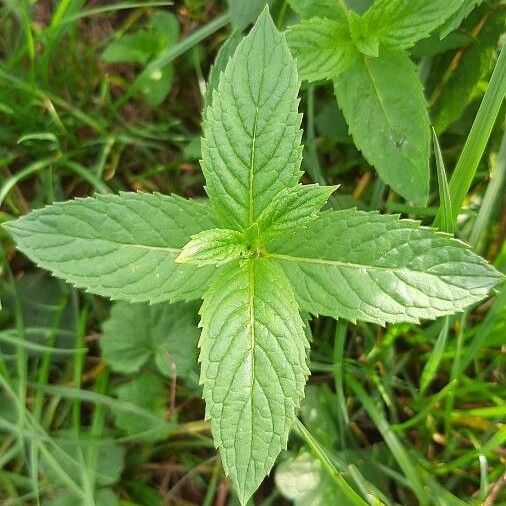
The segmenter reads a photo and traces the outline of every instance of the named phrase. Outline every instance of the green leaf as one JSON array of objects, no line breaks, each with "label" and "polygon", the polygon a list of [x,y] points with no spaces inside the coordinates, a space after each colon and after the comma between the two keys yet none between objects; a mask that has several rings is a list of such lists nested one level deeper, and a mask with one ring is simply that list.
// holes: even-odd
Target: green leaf
[{"label": "green leaf", "polygon": [[440,37],[441,39],[445,38],[448,34],[459,27],[464,19],[478,6],[483,3],[484,0],[466,0],[459,9],[450,16],[440,28]]},{"label": "green leaf", "polygon": [[210,418],[214,440],[219,449],[225,470],[232,480],[244,505],[271,469],[279,452],[286,447],[288,435],[303,395],[304,385],[309,371],[306,364],[307,340],[292,289],[279,267],[265,260],[259,259],[241,263],[233,263],[222,267],[206,293],[201,311],[202,319],[201,351],[200,358],[202,363],[201,376],[206,404],[206,417]]},{"label": "green leaf", "polygon": [[[102,59],[108,63],[125,62],[136,62],[145,64],[175,44],[179,36],[179,23],[173,14],[165,12],[157,12],[151,17],[149,30],[140,30],[135,33],[126,35],[110,43],[102,55]],[[173,65],[169,65],[154,69],[140,75],[137,82],[138,88],[147,104],[153,107],[160,104],[166,97],[171,87],[174,73]]]},{"label": "green leaf", "polygon": [[263,211],[254,227],[263,241],[266,242],[279,236],[285,236],[290,234],[307,226],[318,217],[320,209],[324,206],[331,194],[336,190],[337,186],[321,186],[317,184],[311,185],[300,185],[282,190]]},{"label": "green leaf", "polygon": [[364,22],[368,28],[369,36],[377,36],[383,43],[405,49],[412,46],[419,40],[427,36],[461,8],[465,0],[377,0],[364,15]]},{"label": "green leaf", "polygon": [[297,61],[297,66],[300,78],[311,82],[326,79],[333,79],[340,75],[352,60],[353,52],[353,47],[349,30],[348,24],[338,20],[314,18],[313,19],[301,22],[288,28],[286,32],[287,41],[291,51]]},{"label": "green leaf", "polygon": [[78,199],[45,207],[4,225],[16,241],[19,249],[35,262],[57,276],[98,295],[134,302],[155,302],[200,299],[213,273],[213,268],[200,268],[176,264],[175,259],[191,236],[203,230],[215,227],[215,222],[208,204],[160,194],[123,193],[119,195],[99,195],[94,198]]},{"label": "green leaf", "polygon": [[162,103],[171,89],[174,72],[174,68],[169,65],[140,75],[138,81],[138,86],[139,90],[142,94],[145,101],[149,106],[154,107]]},{"label": "green leaf", "polygon": [[[82,497],[71,492],[64,492],[56,495],[55,499],[47,499],[42,501],[42,506],[74,506],[82,502]],[[96,506],[117,506],[120,504],[118,498],[112,489],[108,488],[103,488],[96,490],[93,500],[93,504]]]},{"label": "green leaf", "polygon": [[[158,441],[166,438],[170,433],[173,427],[172,425],[167,423],[165,418],[168,393],[161,378],[155,374],[149,372],[145,372],[129,382],[123,384],[115,390],[120,401],[127,402],[153,414],[152,418],[148,418],[144,416],[140,416],[135,413],[122,410],[112,410],[115,417],[116,425],[126,433],[131,436],[137,436],[142,434],[142,438],[147,441]],[[160,422],[158,427],[154,418],[159,418]]]},{"label": "green leaf", "polygon": [[155,52],[157,47],[157,38],[155,34],[141,31],[136,33],[124,36],[111,42],[102,54],[102,60],[107,63],[134,62],[145,64]]},{"label": "green leaf", "polygon": [[300,414],[302,420],[304,424],[315,438],[323,445],[328,448],[332,448],[339,444],[339,429],[338,402],[336,395],[330,389],[327,384],[319,385],[313,385],[309,384],[306,388],[304,401],[301,407]]},{"label": "green leaf", "polygon": [[178,19],[175,15],[169,12],[161,11],[157,11],[150,18],[150,32],[156,32],[160,40],[159,51],[161,51],[166,48],[163,46],[175,44],[178,40],[180,31]]},{"label": "green leaf", "polygon": [[351,12],[349,18],[349,27],[352,40],[356,48],[362,53],[368,56],[378,57],[379,53],[379,38],[373,33],[371,34],[367,23],[364,23],[364,19],[356,13]]},{"label": "green leaf", "polygon": [[347,12],[348,10],[343,0],[287,0],[287,2],[294,11],[303,19],[309,19],[314,17],[338,20],[345,22],[347,21]]},{"label": "green leaf", "polygon": [[186,263],[198,266],[211,265],[220,265],[238,259],[248,257],[248,250],[245,241],[244,234],[235,230],[221,229],[217,228],[203,231],[191,237],[191,240],[185,245],[180,254],[176,259],[176,263]]},{"label": "green leaf", "polygon": [[[452,175],[449,186],[452,203],[452,214],[454,220],[458,216],[473,180],[480,161],[490,137],[495,121],[503,103],[506,89],[506,47],[502,46],[496,65],[481,104]],[[434,223],[439,223],[440,217],[439,212]]]},{"label": "green leaf", "polygon": [[299,87],[296,68],[283,36],[277,31],[266,9],[248,36],[241,42],[222,75],[218,87],[214,92],[211,106],[207,109],[203,126],[202,157],[201,163],[206,179],[206,189],[214,209],[224,227],[241,230],[250,226],[277,193],[287,186],[294,186],[300,178],[301,146],[300,116],[297,110],[297,95]]},{"label": "green leaf", "polygon": [[240,30],[244,30],[250,23],[254,22],[261,12],[264,7],[268,2],[268,0],[228,0],[229,5],[231,22],[235,29]]},{"label": "green leaf", "polygon": [[437,136],[433,129],[433,140],[436,163],[437,174],[440,203],[441,222],[440,227],[442,231],[453,235],[455,228],[455,221],[452,216],[452,210],[451,199],[445,166],[440,146]]},{"label": "green leaf", "polygon": [[417,322],[422,318],[430,319],[457,312],[487,296],[491,288],[502,279],[502,275],[468,248],[465,244],[410,220],[400,220],[395,216],[349,210],[333,212],[325,212],[305,230],[293,237],[275,242],[269,249],[269,257],[280,264],[291,282],[302,309],[310,312],[354,321],[358,319],[381,324],[388,322]]},{"label": "green leaf", "polygon": [[359,54],[334,83],[336,97],[349,126],[355,142],[366,158],[378,171],[382,179],[401,195],[414,203],[424,205],[428,196],[429,178],[430,131],[424,94],[413,64],[404,52],[394,49],[384,49],[379,58],[372,58]]},{"label": "green leaf", "polygon": [[104,323],[102,336],[100,343],[103,358],[116,372],[129,373],[138,372],[143,365],[149,360],[154,359],[160,371],[167,376],[185,377],[197,366],[197,346],[199,335],[197,327],[197,306],[193,304],[177,303],[172,305],[165,303],[152,305],[146,304],[131,304],[122,302],[114,305],[109,319]]},{"label": "green leaf", "polygon": [[328,474],[322,467],[321,463],[306,452],[303,452],[297,456],[292,456],[277,466],[275,477],[275,482],[277,487],[286,498],[293,502],[295,506],[340,505],[350,504],[345,497],[340,491]]}]

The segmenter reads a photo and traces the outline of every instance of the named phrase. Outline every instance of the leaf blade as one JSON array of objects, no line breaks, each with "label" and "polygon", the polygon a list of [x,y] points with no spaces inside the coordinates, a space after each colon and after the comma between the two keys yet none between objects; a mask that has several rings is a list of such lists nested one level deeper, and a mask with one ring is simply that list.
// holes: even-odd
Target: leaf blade
[{"label": "leaf blade", "polygon": [[378,36],[382,42],[403,49],[409,48],[419,40],[426,37],[461,8],[465,0],[376,0],[372,7],[364,14],[363,20],[369,29],[369,33]]},{"label": "leaf blade", "polygon": [[206,417],[211,419],[213,435],[227,473],[232,479],[244,505],[272,467],[279,452],[286,447],[288,433],[303,395],[304,385],[309,371],[306,364],[306,351],[308,344],[293,293],[288,282],[279,268],[265,260],[251,260],[246,263],[233,263],[222,267],[205,295],[201,313],[202,334],[200,339],[201,381],[206,402]]},{"label": "leaf blade", "polygon": [[321,186],[317,184],[311,185],[300,185],[290,188],[285,189],[275,196],[259,217],[258,222],[255,224],[258,228],[258,234],[264,242],[271,240],[278,236],[284,236],[289,235],[295,231],[308,225],[318,217],[320,209],[324,206],[330,196],[337,188],[337,186]]},{"label": "leaf blade", "polygon": [[185,245],[176,259],[176,263],[188,263],[199,266],[208,265],[220,265],[235,260],[246,257],[248,253],[246,245],[244,242],[244,235],[240,232],[232,230],[216,228],[203,231],[197,234],[192,236],[190,241]]},{"label": "leaf blade", "polygon": [[344,114],[355,142],[366,158],[376,168],[383,180],[402,196],[418,204],[425,204],[429,187],[429,167],[430,137],[429,120],[422,88],[417,76],[414,66],[406,54],[396,49],[385,49],[377,59],[358,54],[353,63],[348,66],[334,84],[337,101]]},{"label": "leaf blade", "polygon": [[130,302],[154,302],[186,300],[200,298],[213,273],[212,269],[177,265],[174,260],[191,235],[215,226],[215,221],[208,204],[159,194],[124,193],[120,195],[100,195],[93,198],[79,199],[51,205],[4,225],[16,241],[20,250],[39,265],[80,288],[85,288],[90,292],[117,300],[126,300]]},{"label": "leaf blade", "polygon": [[[114,371],[126,374],[136,373],[150,359],[154,359],[161,373],[171,377],[175,374],[179,377],[184,377],[197,365],[197,354],[196,350],[199,336],[199,332],[197,328],[197,307],[193,304],[178,303],[174,304],[132,304],[121,301],[113,306],[110,317],[103,325],[103,333],[100,342],[102,357],[111,367]],[[164,363],[164,367],[159,366]]]},{"label": "leaf blade", "polygon": [[354,321],[358,319],[381,324],[388,322],[417,322],[422,318],[429,319],[463,310],[467,306],[484,298],[492,287],[504,277],[470,250],[468,246],[442,233],[421,226],[415,221],[399,220],[397,216],[382,215],[351,210],[324,213],[304,231],[290,238],[272,243],[268,255],[280,264],[293,286],[301,307],[310,312]]},{"label": "leaf blade", "polygon": [[295,185],[301,176],[300,167],[302,150],[300,125],[301,117],[297,111],[299,83],[296,68],[287,46],[284,36],[277,31],[266,8],[249,34],[239,45],[234,55],[221,75],[218,87],[213,94],[212,104],[207,110],[203,125],[202,156],[201,164],[206,180],[206,191],[222,226],[240,231],[251,225],[273,196],[285,187]]},{"label": "leaf blade", "polygon": [[347,22],[336,20],[317,18],[312,18],[291,26],[286,30],[287,41],[291,51],[297,61],[297,67],[301,79],[311,82],[327,79],[333,79],[340,75],[347,65],[353,48]]}]

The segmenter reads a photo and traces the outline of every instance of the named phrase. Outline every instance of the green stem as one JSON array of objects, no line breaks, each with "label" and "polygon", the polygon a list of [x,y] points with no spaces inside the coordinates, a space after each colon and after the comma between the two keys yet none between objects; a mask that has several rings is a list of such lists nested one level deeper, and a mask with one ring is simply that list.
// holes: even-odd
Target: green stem
[{"label": "green stem", "polygon": [[345,355],[346,334],[347,326],[345,322],[337,322],[335,336],[333,356],[334,370],[334,381],[338,407],[340,441],[341,448],[345,446],[347,430],[349,423],[349,419],[346,407],[346,400],[343,385],[343,375]]},{"label": "green stem", "polygon": [[346,379],[348,385],[353,391],[367,412],[373,422],[378,429],[406,477],[412,490],[421,506],[427,506],[430,502],[426,491],[420,480],[419,474],[412,462],[410,456],[404,448],[399,439],[383,415],[361,385],[349,374]]},{"label": "green stem", "polygon": [[330,477],[345,496],[349,500],[349,504],[355,506],[368,506],[368,503],[360,497],[341,475],[335,467],[323,448],[321,446],[313,437],[305,426],[297,418],[294,425],[303,438],[313,454],[321,463],[323,467]]}]

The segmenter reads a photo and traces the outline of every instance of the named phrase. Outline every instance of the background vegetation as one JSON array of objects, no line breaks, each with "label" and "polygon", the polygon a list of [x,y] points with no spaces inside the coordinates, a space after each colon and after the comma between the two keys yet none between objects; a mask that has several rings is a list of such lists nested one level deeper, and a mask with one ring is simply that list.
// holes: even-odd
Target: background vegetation
[{"label": "background vegetation", "polygon": [[[204,416],[196,359],[196,307],[181,305],[172,308],[118,305],[81,292],[38,270],[15,250],[5,231],[1,231],[2,257],[0,356],[0,504],[195,505],[232,505],[237,503],[221,468]],[[236,0],[229,11],[227,2],[196,0],[175,1],[4,0],[0,4],[0,222],[58,200],[117,191],[155,191],[201,197],[203,180],[198,161],[201,113],[209,70],[218,50],[233,30],[245,29],[253,2]],[[341,494],[335,469],[366,498],[369,491],[387,504],[506,504],[506,432],[505,381],[506,288],[496,296],[462,315],[418,326],[407,324],[382,327],[364,323],[354,325],[323,318],[313,320],[312,372],[299,425],[276,469],[254,498],[255,505],[321,505],[348,504]],[[455,167],[496,63],[505,16],[504,1],[471,2],[477,6],[457,30],[441,41],[436,35],[417,44],[410,53],[418,65],[448,173]],[[432,224],[440,203],[434,162],[429,207],[416,209],[387,189],[354,146],[329,84],[302,87],[301,110],[304,114],[306,182],[342,184],[331,205],[394,212]],[[455,232],[506,274],[506,142],[503,106],[474,178]],[[280,30],[294,19],[285,0],[273,0],[270,8]],[[369,0],[350,0],[348,4],[359,11],[369,6]],[[127,349],[124,342],[140,341]]]}]

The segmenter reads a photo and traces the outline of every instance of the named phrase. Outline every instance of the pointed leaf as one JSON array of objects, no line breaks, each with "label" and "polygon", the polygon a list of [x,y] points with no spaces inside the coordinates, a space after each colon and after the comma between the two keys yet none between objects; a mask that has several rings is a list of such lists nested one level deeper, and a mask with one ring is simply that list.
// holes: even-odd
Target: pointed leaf
[{"label": "pointed leaf", "polygon": [[355,47],[362,53],[369,56],[377,57],[379,54],[379,38],[373,31],[372,33],[364,19],[354,12],[351,12],[349,18],[350,33]]},{"label": "pointed leaf", "polygon": [[340,75],[352,58],[353,52],[353,47],[347,22],[336,20],[314,18],[307,21],[303,21],[288,28],[286,32],[287,41],[293,55],[296,59],[298,71],[301,78],[310,82],[327,79],[333,79]]},{"label": "pointed leaf", "polygon": [[459,27],[464,19],[478,6],[485,0],[466,0],[459,9],[450,16],[440,28],[440,37],[441,39],[445,38],[448,34]]},{"label": "pointed leaf", "polygon": [[383,324],[387,322],[417,322],[422,318],[430,319],[457,312],[487,296],[491,288],[504,277],[463,243],[431,229],[420,227],[418,223],[393,216],[346,210],[324,213],[304,231],[293,237],[271,244],[269,257],[281,265],[291,282],[302,308],[312,313],[345,318],[353,321],[357,319]]},{"label": "pointed leaf", "polygon": [[390,45],[405,49],[411,47],[419,40],[426,37],[434,30],[460,9],[466,0],[377,0],[364,15],[364,21],[369,29],[370,35],[379,37],[381,41]]},{"label": "pointed leaf", "polygon": [[180,254],[176,259],[176,263],[186,263],[199,266],[210,265],[219,265],[248,256],[248,250],[244,240],[244,234],[235,230],[221,229],[217,228],[204,231],[191,237],[191,240],[185,245]]},{"label": "pointed leaf", "polygon": [[240,44],[221,77],[218,87],[214,92],[211,106],[207,109],[203,126],[202,157],[201,163],[207,183],[206,190],[222,225],[226,228],[241,230],[252,224],[274,196],[285,187],[295,185],[300,177],[301,147],[300,116],[297,110],[297,96],[299,85],[296,68],[287,46],[284,36],[277,31],[267,10],[265,9],[250,33]]},{"label": "pointed leaf", "polygon": [[263,211],[255,225],[261,238],[265,242],[279,236],[288,235],[305,227],[317,218],[320,210],[325,204],[330,196],[335,190],[337,186],[321,186],[317,184],[311,185],[301,185],[283,190],[277,195],[276,195],[267,208]]},{"label": "pointed leaf", "polygon": [[440,206],[439,210],[441,218],[440,229],[444,232],[451,234],[453,234],[455,229],[455,220],[453,219],[452,212],[451,197],[446,172],[445,166],[439,142],[436,133],[433,128],[433,141],[438,183]]},{"label": "pointed leaf", "polygon": [[279,452],[286,447],[288,434],[303,396],[304,385],[309,371],[306,364],[306,351],[308,344],[296,302],[290,285],[280,269],[266,260],[249,260],[248,262],[228,264],[221,269],[205,294],[201,314],[202,335],[200,340],[202,369],[201,376],[206,404],[206,416],[210,418],[215,443],[219,449],[224,468],[233,481],[242,503],[245,503],[271,469]]},{"label": "pointed leaf", "polygon": [[428,195],[429,177],[430,129],[424,94],[414,66],[405,53],[394,49],[384,49],[378,59],[359,54],[334,83],[336,97],[349,126],[355,142],[366,158],[377,170],[384,181],[405,198],[418,204],[424,205]]},{"label": "pointed leaf", "polygon": [[78,199],[45,207],[4,225],[15,239],[19,249],[31,259],[57,276],[98,295],[134,302],[154,302],[200,299],[213,273],[213,268],[201,268],[176,264],[175,259],[192,235],[216,225],[208,204],[158,194],[124,193],[120,195],[101,195],[94,198]]}]

